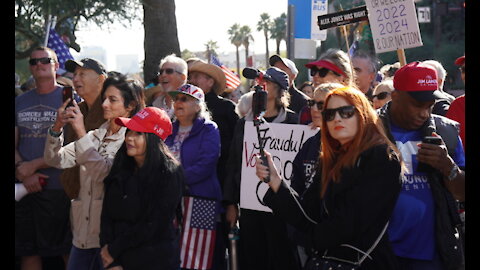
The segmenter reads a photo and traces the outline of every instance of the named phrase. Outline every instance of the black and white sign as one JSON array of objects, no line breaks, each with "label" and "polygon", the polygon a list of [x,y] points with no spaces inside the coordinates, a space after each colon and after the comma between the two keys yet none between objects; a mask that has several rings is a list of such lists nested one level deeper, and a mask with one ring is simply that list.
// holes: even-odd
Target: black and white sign
[{"label": "black and white sign", "polygon": [[328,14],[317,17],[317,23],[320,30],[336,27],[353,23],[365,20],[368,20],[367,11],[366,6],[363,6],[335,13]]},{"label": "black and white sign", "polygon": [[429,23],[431,22],[431,18],[430,7],[419,7],[417,8],[417,12],[418,22],[421,23]]}]

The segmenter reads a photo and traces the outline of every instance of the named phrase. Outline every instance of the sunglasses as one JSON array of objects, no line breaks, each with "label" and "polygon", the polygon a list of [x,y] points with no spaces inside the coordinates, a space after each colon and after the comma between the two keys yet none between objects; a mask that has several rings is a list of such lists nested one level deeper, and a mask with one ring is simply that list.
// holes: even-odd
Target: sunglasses
[{"label": "sunglasses", "polygon": [[180,74],[182,73],[177,71],[177,70],[171,68],[167,68],[165,69],[160,69],[158,75],[162,75],[164,72],[169,75],[174,74],[172,73],[176,72]]},{"label": "sunglasses", "polygon": [[316,102],[315,100],[311,99],[309,100],[307,100],[307,104],[309,108],[313,108],[316,104],[316,108],[320,111],[323,110],[324,105],[324,101],[320,101]]},{"label": "sunglasses", "polygon": [[352,117],[355,113],[355,107],[353,106],[344,106],[333,109],[324,109],[322,113],[323,119],[328,122],[334,120],[335,117],[337,112],[338,112],[341,118],[344,119],[348,119]]},{"label": "sunglasses", "polygon": [[333,71],[326,68],[321,68],[319,69],[314,67],[310,69],[310,74],[313,78],[314,75],[318,73],[318,75],[322,78],[324,78],[330,71],[334,73],[335,75],[339,76],[341,75]]},{"label": "sunglasses", "polygon": [[188,102],[187,101],[189,100],[187,96],[177,96],[179,95],[175,96],[174,101]]},{"label": "sunglasses", "polygon": [[32,66],[36,65],[39,61],[41,64],[45,64],[54,63],[54,60],[51,58],[47,57],[43,57],[41,58],[32,58],[29,60],[29,64]]},{"label": "sunglasses", "polygon": [[462,66],[458,69],[463,73],[465,73],[465,64],[464,66]]},{"label": "sunglasses", "polygon": [[388,92],[382,92],[380,93],[372,96],[372,101],[375,97],[376,98],[380,100],[382,100],[386,98],[390,93]]}]

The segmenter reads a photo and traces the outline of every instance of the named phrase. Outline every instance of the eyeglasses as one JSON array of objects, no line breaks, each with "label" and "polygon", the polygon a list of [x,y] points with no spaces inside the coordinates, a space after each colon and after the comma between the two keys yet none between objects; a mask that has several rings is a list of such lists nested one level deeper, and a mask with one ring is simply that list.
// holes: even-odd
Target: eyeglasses
[{"label": "eyeglasses", "polygon": [[316,102],[315,100],[311,99],[309,100],[307,100],[307,104],[309,108],[313,108],[316,104],[316,108],[320,111],[323,110],[324,102],[325,101],[320,101]]},{"label": "eyeglasses", "polygon": [[32,66],[36,65],[39,61],[42,64],[47,64],[56,62],[54,60],[54,59],[47,57],[43,57],[41,58],[32,58],[29,60],[29,64]]},{"label": "eyeglasses", "polygon": [[334,73],[335,75],[339,76],[341,75],[333,71],[326,68],[321,68],[319,69],[315,67],[314,67],[310,69],[310,74],[312,77],[316,75],[318,72],[318,75],[322,78],[324,78],[330,71]]},{"label": "eyeglasses", "polygon": [[162,75],[164,72],[169,75],[174,74],[172,73],[176,72],[180,74],[182,74],[182,73],[172,68],[167,68],[165,69],[160,69],[158,75]]},{"label": "eyeglasses", "polygon": [[344,106],[333,109],[324,109],[322,113],[323,119],[328,122],[334,120],[335,117],[337,112],[338,112],[341,118],[344,119],[348,119],[352,117],[355,113],[355,107],[353,106]]},{"label": "eyeglasses", "polygon": [[388,92],[382,92],[380,93],[372,96],[372,101],[375,97],[376,98],[380,100],[382,100],[386,98],[390,93]]}]

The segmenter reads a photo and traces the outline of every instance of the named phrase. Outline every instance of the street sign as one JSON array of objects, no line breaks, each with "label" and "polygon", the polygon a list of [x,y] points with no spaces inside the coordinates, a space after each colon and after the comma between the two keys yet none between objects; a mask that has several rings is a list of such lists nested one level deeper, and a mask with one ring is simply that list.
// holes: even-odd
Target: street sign
[{"label": "street sign", "polygon": [[421,23],[429,23],[431,22],[431,18],[430,7],[419,7],[417,8],[417,12],[418,22]]}]

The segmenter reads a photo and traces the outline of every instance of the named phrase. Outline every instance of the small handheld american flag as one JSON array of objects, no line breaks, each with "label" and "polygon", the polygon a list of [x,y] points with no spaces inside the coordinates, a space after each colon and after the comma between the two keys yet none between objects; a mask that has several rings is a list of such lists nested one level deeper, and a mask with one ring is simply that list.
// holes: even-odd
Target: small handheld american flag
[{"label": "small handheld american flag", "polygon": [[183,221],[181,242],[180,243],[181,251],[180,255],[181,263],[181,268],[192,269],[197,269],[201,270],[206,269],[210,269],[212,266],[216,235],[216,224],[217,202],[213,200],[184,196],[182,204]]},{"label": "small handheld american flag", "polygon": [[226,86],[227,88],[235,90],[240,84],[241,82],[239,78],[234,73],[221,63],[219,59],[213,55],[211,55],[211,63],[220,67],[224,73],[226,78]]},{"label": "small handheld american flag", "polygon": [[70,54],[69,49],[69,48],[64,42],[58,34],[52,27],[49,32],[47,47],[48,47],[52,49],[56,52],[59,62],[60,68],[65,69],[65,62],[70,59],[74,59],[74,57]]}]

